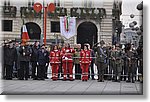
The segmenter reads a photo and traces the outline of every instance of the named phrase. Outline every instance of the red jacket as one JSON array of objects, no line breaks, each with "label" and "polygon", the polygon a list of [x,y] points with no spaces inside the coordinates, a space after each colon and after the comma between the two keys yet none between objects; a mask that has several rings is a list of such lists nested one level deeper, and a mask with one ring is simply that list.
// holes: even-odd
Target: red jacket
[{"label": "red jacket", "polygon": [[71,48],[62,48],[61,54],[63,62],[64,61],[74,62],[73,61],[73,57],[72,59],[74,52],[75,54],[75,50]]},{"label": "red jacket", "polygon": [[86,50],[82,50],[80,53],[80,63],[89,63],[90,64],[92,59],[91,58],[91,51],[90,50],[84,51]]},{"label": "red jacket", "polygon": [[56,63],[60,63],[61,56],[60,55],[60,51],[58,50],[53,50],[55,51],[51,51],[50,56],[50,63],[53,63],[51,64]]}]

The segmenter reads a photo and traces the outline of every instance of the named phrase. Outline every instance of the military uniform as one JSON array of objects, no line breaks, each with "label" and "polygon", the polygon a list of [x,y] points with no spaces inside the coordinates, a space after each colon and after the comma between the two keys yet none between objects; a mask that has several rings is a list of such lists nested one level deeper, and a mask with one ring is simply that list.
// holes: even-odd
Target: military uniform
[{"label": "military uniform", "polygon": [[106,68],[105,73],[108,74],[108,75],[104,77],[106,80],[111,80],[112,78],[112,73],[111,60],[111,55],[110,57],[111,53],[111,46],[107,46],[106,49],[107,59],[106,63],[107,61],[106,66]]},{"label": "military uniform", "polygon": [[78,51],[75,51],[74,57],[75,71],[75,79],[81,79],[81,73],[80,62],[79,57],[80,59],[80,51],[76,50]]},{"label": "military uniform", "polygon": [[[111,52],[112,62],[113,66],[114,80],[115,81],[120,81],[121,74],[122,68],[122,55],[121,50],[115,50]],[[119,77],[118,79],[116,78]]]},{"label": "military uniform", "polygon": [[97,52],[96,55],[96,61],[95,61],[97,66],[98,72],[98,82],[103,82],[104,80],[104,70],[105,70],[107,66],[106,65],[106,57],[107,57],[106,53],[104,53],[103,47],[99,46],[93,50],[96,52]]},{"label": "military uniform", "polygon": [[137,66],[137,60],[136,55],[136,51],[130,50],[128,52],[127,50],[128,64],[128,82],[131,82],[131,80],[134,84],[134,79]]},{"label": "military uniform", "polygon": [[109,56],[108,54],[109,58],[108,56],[109,64],[109,75],[108,80],[112,80],[112,75],[113,73],[112,72],[114,64],[115,63],[111,56],[112,51],[113,52],[112,48],[110,51],[109,49]]},{"label": "military uniform", "polygon": [[143,80],[143,46],[139,46],[137,49],[138,59],[139,64],[138,65],[138,72],[141,73],[141,76],[138,76],[138,79],[142,84]]},{"label": "military uniform", "polygon": [[128,66],[128,62],[127,53],[126,54],[124,50],[122,53],[123,54],[122,57],[123,55],[122,59],[123,63],[122,64],[122,73],[121,74],[125,76],[121,76],[121,80],[125,79],[123,80],[126,81],[127,70]]}]

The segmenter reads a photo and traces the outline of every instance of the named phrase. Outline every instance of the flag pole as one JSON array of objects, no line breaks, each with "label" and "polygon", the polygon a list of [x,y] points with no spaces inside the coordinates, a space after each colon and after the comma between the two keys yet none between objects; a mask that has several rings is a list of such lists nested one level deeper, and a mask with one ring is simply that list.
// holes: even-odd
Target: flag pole
[{"label": "flag pole", "polygon": [[46,30],[47,18],[47,7],[44,7],[44,43],[46,46]]},{"label": "flag pole", "polygon": [[43,13],[43,32],[41,33],[40,40],[40,45],[44,44],[43,43],[43,39],[44,31],[44,0],[43,1],[43,5],[42,9]]}]

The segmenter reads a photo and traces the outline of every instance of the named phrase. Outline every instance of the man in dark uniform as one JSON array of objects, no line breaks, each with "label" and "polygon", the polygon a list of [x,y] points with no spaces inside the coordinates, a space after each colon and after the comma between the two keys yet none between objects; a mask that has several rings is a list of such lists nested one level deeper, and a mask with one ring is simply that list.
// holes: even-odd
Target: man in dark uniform
[{"label": "man in dark uniform", "polygon": [[98,46],[99,43],[98,43],[95,45],[94,44],[94,51],[97,52],[96,57],[96,63],[98,71],[98,82],[104,82],[104,71],[106,68],[106,60],[107,56],[104,52],[103,45],[106,43],[103,41],[104,40],[100,41],[100,44],[101,45],[96,47],[97,44]]},{"label": "man in dark uniform", "polygon": [[138,76],[139,81],[142,83],[143,83],[143,46],[141,45],[139,45],[138,49],[137,47],[138,59],[138,63],[139,61],[138,68],[138,73],[142,74],[140,75],[142,76]]},{"label": "man in dark uniform", "polygon": [[94,59],[95,55],[95,54],[93,50],[91,48],[91,56],[92,58],[90,67],[91,69],[91,74],[92,80],[95,80],[94,75],[94,67],[95,57]]},{"label": "man in dark uniform", "polygon": [[12,80],[13,68],[14,63],[17,59],[17,52],[13,45],[13,43],[11,40],[9,43],[9,47],[8,47],[4,50],[5,54],[4,56],[6,68],[6,80]]},{"label": "man in dark uniform", "polygon": [[[45,74],[44,78],[47,79],[48,79],[47,75],[48,71],[47,73],[49,64],[48,62],[45,67]],[[45,49],[48,56],[50,53],[47,47],[45,47]],[[46,60],[49,60],[49,56],[48,59]]]},{"label": "man in dark uniform", "polygon": [[3,59],[2,62],[3,63],[2,66],[2,79],[5,79],[6,77],[6,62],[5,55],[6,53],[5,52],[6,50],[9,46],[8,42],[4,41],[4,45],[2,47],[2,53],[4,61]]},{"label": "man in dark uniform", "polygon": [[23,43],[22,43],[19,50],[20,56],[20,67],[19,76],[19,80],[24,80],[25,77],[25,80],[28,80],[29,76],[29,62],[31,57],[32,51],[32,50],[27,43],[27,42]]},{"label": "man in dark uniform", "polygon": [[38,80],[44,80],[45,78],[45,68],[48,64],[49,62],[49,55],[45,49],[45,45],[43,44],[39,50],[38,52],[37,61],[38,68],[37,73]]},{"label": "man in dark uniform", "polygon": [[37,76],[35,75],[37,67],[37,58],[39,47],[39,42],[36,41],[33,46],[32,49],[31,61],[32,65],[32,76],[33,80],[36,80],[37,78]]}]

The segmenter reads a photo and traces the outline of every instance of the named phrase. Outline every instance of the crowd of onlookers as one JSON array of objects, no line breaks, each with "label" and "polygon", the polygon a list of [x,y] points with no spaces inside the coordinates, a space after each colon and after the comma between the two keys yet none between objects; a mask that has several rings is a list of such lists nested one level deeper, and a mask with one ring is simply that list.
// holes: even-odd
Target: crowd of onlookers
[{"label": "crowd of onlookers", "polygon": [[[110,80],[119,82],[124,80],[128,82],[143,81],[143,47],[140,46],[136,48],[133,44],[128,44],[124,45],[118,44],[113,45],[107,44],[103,41],[92,46],[88,44],[84,44],[82,49],[81,44],[75,44],[71,46],[68,43],[63,45],[57,44],[59,45],[52,45],[46,46],[43,44],[44,45],[40,45],[38,41],[35,41],[34,44],[29,44],[28,42],[22,43],[15,42],[11,41],[8,42],[3,44],[2,48],[3,54],[2,74],[3,74],[2,78],[8,80],[13,80],[11,79],[16,78],[19,80],[28,80],[29,78],[35,80],[43,80],[48,79],[48,74],[52,74],[52,80],[55,80],[54,76],[55,78],[57,75],[57,79],[67,79],[71,74],[71,79],[73,74],[76,80],[78,80],[82,79],[82,81],[86,81],[89,79],[95,80],[95,76],[98,76],[98,82],[102,82],[105,80]],[[54,57],[59,57],[57,60],[58,64],[59,62],[55,72],[55,66],[53,66],[56,62],[52,62],[57,59],[56,58]],[[71,61],[72,65],[68,66],[66,65],[69,64],[68,58],[73,60]],[[58,55],[58,56],[54,54],[55,55],[51,55],[57,51]],[[76,72],[70,72],[73,67],[75,71]],[[48,68],[50,68],[52,73],[48,72]],[[95,68],[97,68],[97,72],[93,72]],[[85,60],[87,61],[88,65],[85,65]],[[65,66],[70,69],[66,69],[66,73],[65,70]],[[90,53],[90,55],[87,54]],[[69,52],[66,51],[71,51]]]}]

